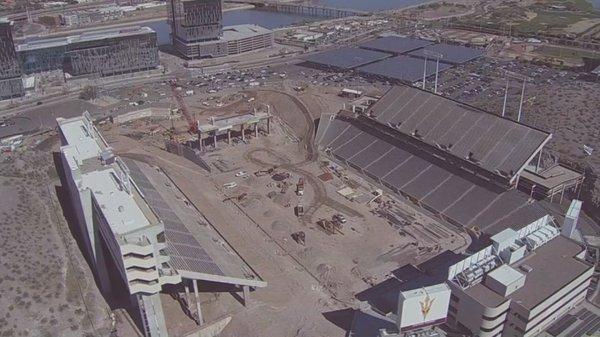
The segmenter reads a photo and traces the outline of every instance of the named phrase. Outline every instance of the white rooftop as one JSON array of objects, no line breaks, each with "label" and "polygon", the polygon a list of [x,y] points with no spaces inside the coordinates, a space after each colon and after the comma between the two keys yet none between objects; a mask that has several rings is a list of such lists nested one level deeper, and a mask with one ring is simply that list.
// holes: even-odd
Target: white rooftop
[{"label": "white rooftop", "polygon": [[421,297],[428,294],[431,295],[439,293],[451,292],[449,286],[445,282],[442,283],[426,287],[419,288],[401,292],[401,297],[405,299],[417,297]]},{"label": "white rooftop", "polygon": [[82,175],[82,188],[89,188],[100,206],[103,214],[115,234],[124,234],[144,227],[150,225],[150,223],[132,195],[119,187],[117,172],[111,168],[106,170],[90,172]]},{"label": "white rooftop", "polygon": [[101,147],[93,137],[92,135],[93,131],[84,123],[84,119],[80,117],[76,117],[78,118],[66,119],[59,121],[59,125],[65,137],[67,142],[73,149],[68,151],[70,156],[80,163],[84,160],[99,156],[101,151]]},{"label": "white rooftop", "polygon": [[149,220],[151,216],[149,208],[141,198],[137,201],[133,185],[129,183],[129,176],[123,174],[124,164],[116,161],[109,164],[102,164],[100,156],[103,150],[107,148],[107,144],[95,128],[89,118],[84,116],[67,119],[59,119],[58,124],[68,144],[60,149],[64,153],[71,171],[79,171],[78,187],[82,190],[89,189],[100,206],[103,214],[115,234],[125,234],[155,223],[150,223],[155,219]]},{"label": "white rooftop", "polygon": [[488,273],[486,277],[491,278],[495,280],[501,284],[507,286],[525,277],[525,275],[517,271],[517,270],[506,264],[505,264]]}]

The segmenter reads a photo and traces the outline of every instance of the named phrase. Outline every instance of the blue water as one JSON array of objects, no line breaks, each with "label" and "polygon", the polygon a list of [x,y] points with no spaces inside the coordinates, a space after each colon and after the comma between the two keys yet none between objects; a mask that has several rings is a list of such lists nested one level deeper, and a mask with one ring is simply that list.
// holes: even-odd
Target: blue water
[{"label": "blue water", "polygon": [[[269,29],[280,28],[307,21],[316,21],[318,18],[280,13],[248,9],[246,10],[241,10],[227,11],[223,13],[223,22],[224,26],[238,25],[243,24],[256,24]],[[170,44],[170,27],[165,19],[140,24],[149,27],[156,31],[159,45],[163,45]]]},{"label": "blue water", "polygon": [[595,8],[600,10],[600,0],[588,0],[592,5]]},{"label": "blue water", "polygon": [[[324,6],[331,7],[348,9],[352,9],[371,12],[376,11],[395,9],[422,4],[431,0],[312,0],[311,3]],[[598,1],[600,0],[593,0]]]}]

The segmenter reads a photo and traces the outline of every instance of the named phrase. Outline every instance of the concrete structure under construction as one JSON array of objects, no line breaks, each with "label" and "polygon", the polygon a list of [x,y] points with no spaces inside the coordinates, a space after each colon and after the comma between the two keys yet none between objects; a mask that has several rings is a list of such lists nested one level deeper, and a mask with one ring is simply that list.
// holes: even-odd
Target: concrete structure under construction
[{"label": "concrete structure under construction", "polygon": [[[255,137],[258,137],[259,131],[259,126],[261,123],[265,124],[267,134],[270,134],[270,125],[272,116],[269,112],[265,113],[258,112],[247,114],[210,120],[210,124],[202,124],[198,125],[198,138],[199,150],[203,150],[207,141],[211,142],[215,148],[218,146],[217,141],[219,137],[226,135],[228,144],[231,144],[232,140],[232,133],[238,134],[242,141],[246,141],[246,132],[250,128]],[[239,132],[234,131],[239,128]]]},{"label": "concrete structure under construction", "polygon": [[171,26],[172,42],[175,50],[184,57],[189,59],[219,57],[241,53],[272,46],[274,42],[273,32],[257,25],[243,25],[223,27],[222,0],[170,0],[167,5],[168,13],[168,21]]},{"label": "concrete structure under construction", "polygon": [[66,73],[75,76],[94,74],[105,76],[153,69],[159,66],[159,59],[156,32],[147,27],[129,27],[124,28],[87,32],[77,35],[20,42],[16,48],[24,73],[30,73],[61,69]]},{"label": "concrete structure under construction", "polygon": [[[267,285],[199,212],[186,199],[183,203],[175,190],[164,186],[173,186],[167,175],[146,164],[130,161],[126,162],[117,157],[93,124],[89,114],[85,113],[81,118],[57,119],[61,141],[59,172],[73,211],[82,248],[105,296],[113,296],[124,289],[130,298],[129,309],[133,309],[133,317],[137,319],[145,336],[168,336],[160,295],[166,285],[171,285],[168,293],[188,308],[184,311],[200,325],[204,322],[198,292],[198,282],[227,285],[227,291],[241,291],[246,301],[251,288],[262,287]],[[193,297],[190,288],[194,291]]]},{"label": "concrete structure under construction", "polygon": [[24,95],[24,90],[21,75],[21,70],[15,49],[13,38],[13,23],[7,20],[0,18],[0,100]]}]

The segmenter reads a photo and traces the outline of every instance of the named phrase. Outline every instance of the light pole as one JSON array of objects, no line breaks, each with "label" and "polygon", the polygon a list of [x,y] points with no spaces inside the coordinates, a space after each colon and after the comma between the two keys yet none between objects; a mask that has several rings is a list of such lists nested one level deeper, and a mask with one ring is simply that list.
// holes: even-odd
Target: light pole
[{"label": "light pole", "polygon": [[524,100],[525,87],[528,76],[521,75],[515,73],[507,72],[507,85],[506,83],[504,102],[502,112],[502,117],[505,117],[507,101],[508,94],[509,82],[511,78],[518,80],[522,80],[522,87],[520,100],[519,107],[517,115],[517,122],[520,123],[522,116],[522,111]]},{"label": "light pole", "polygon": [[523,80],[521,96],[519,108],[517,120],[518,123],[520,123],[521,119],[523,103],[524,99],[524,95],[525,89],[526,78],[523,78]]},{"label": "light pole", "polygon": [[[428,58],[427,60],[427,55],[425,54],[424,63],[423,75],[422,84],[422,89],[425,90],[426,80],[426,72],[427,64]],[[424,54],[425,52],[424,50]]]},{"label": "light pole", "polygon": [[426,69],[426,68],[428,57],[435,58],[436,60],[435,80],[434,89],[434,93],[438,94],[437,93],[438,84],[439,72],[439,65],[440,59],[441,59],[445,56],[441,53],[424,49],[423,53],[425,56],[424,72],[423,77],[423,89],[425,89]]},{"label": "light pole", "polygon": [[509,78],[507,78],[505,90],[505,94],[504,99],[502,113],[502,117],[505,117],[505,114],[507,102],[508,91],[509,85]]}]

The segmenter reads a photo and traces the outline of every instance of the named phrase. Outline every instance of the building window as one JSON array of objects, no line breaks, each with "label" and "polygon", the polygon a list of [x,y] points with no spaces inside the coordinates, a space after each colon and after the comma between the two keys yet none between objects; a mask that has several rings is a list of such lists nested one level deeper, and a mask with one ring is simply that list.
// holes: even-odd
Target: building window
[{"label": "building window", "polygon": [[505,315],[508,311],[508,309],[495,316],[496,317],[490,317],[483,315],[482,316],[483,320],[488,321],[492,321],[496,320],[503,315]]},{"label": "building window", "polygon": [[481,331],[486,332],[490,332],[495,330],[500,327],[504,325],[505,322],[506,324],[506,319],[504,320],[497,325],[493,327],[488,329],[484,328],[480,328]]}]

